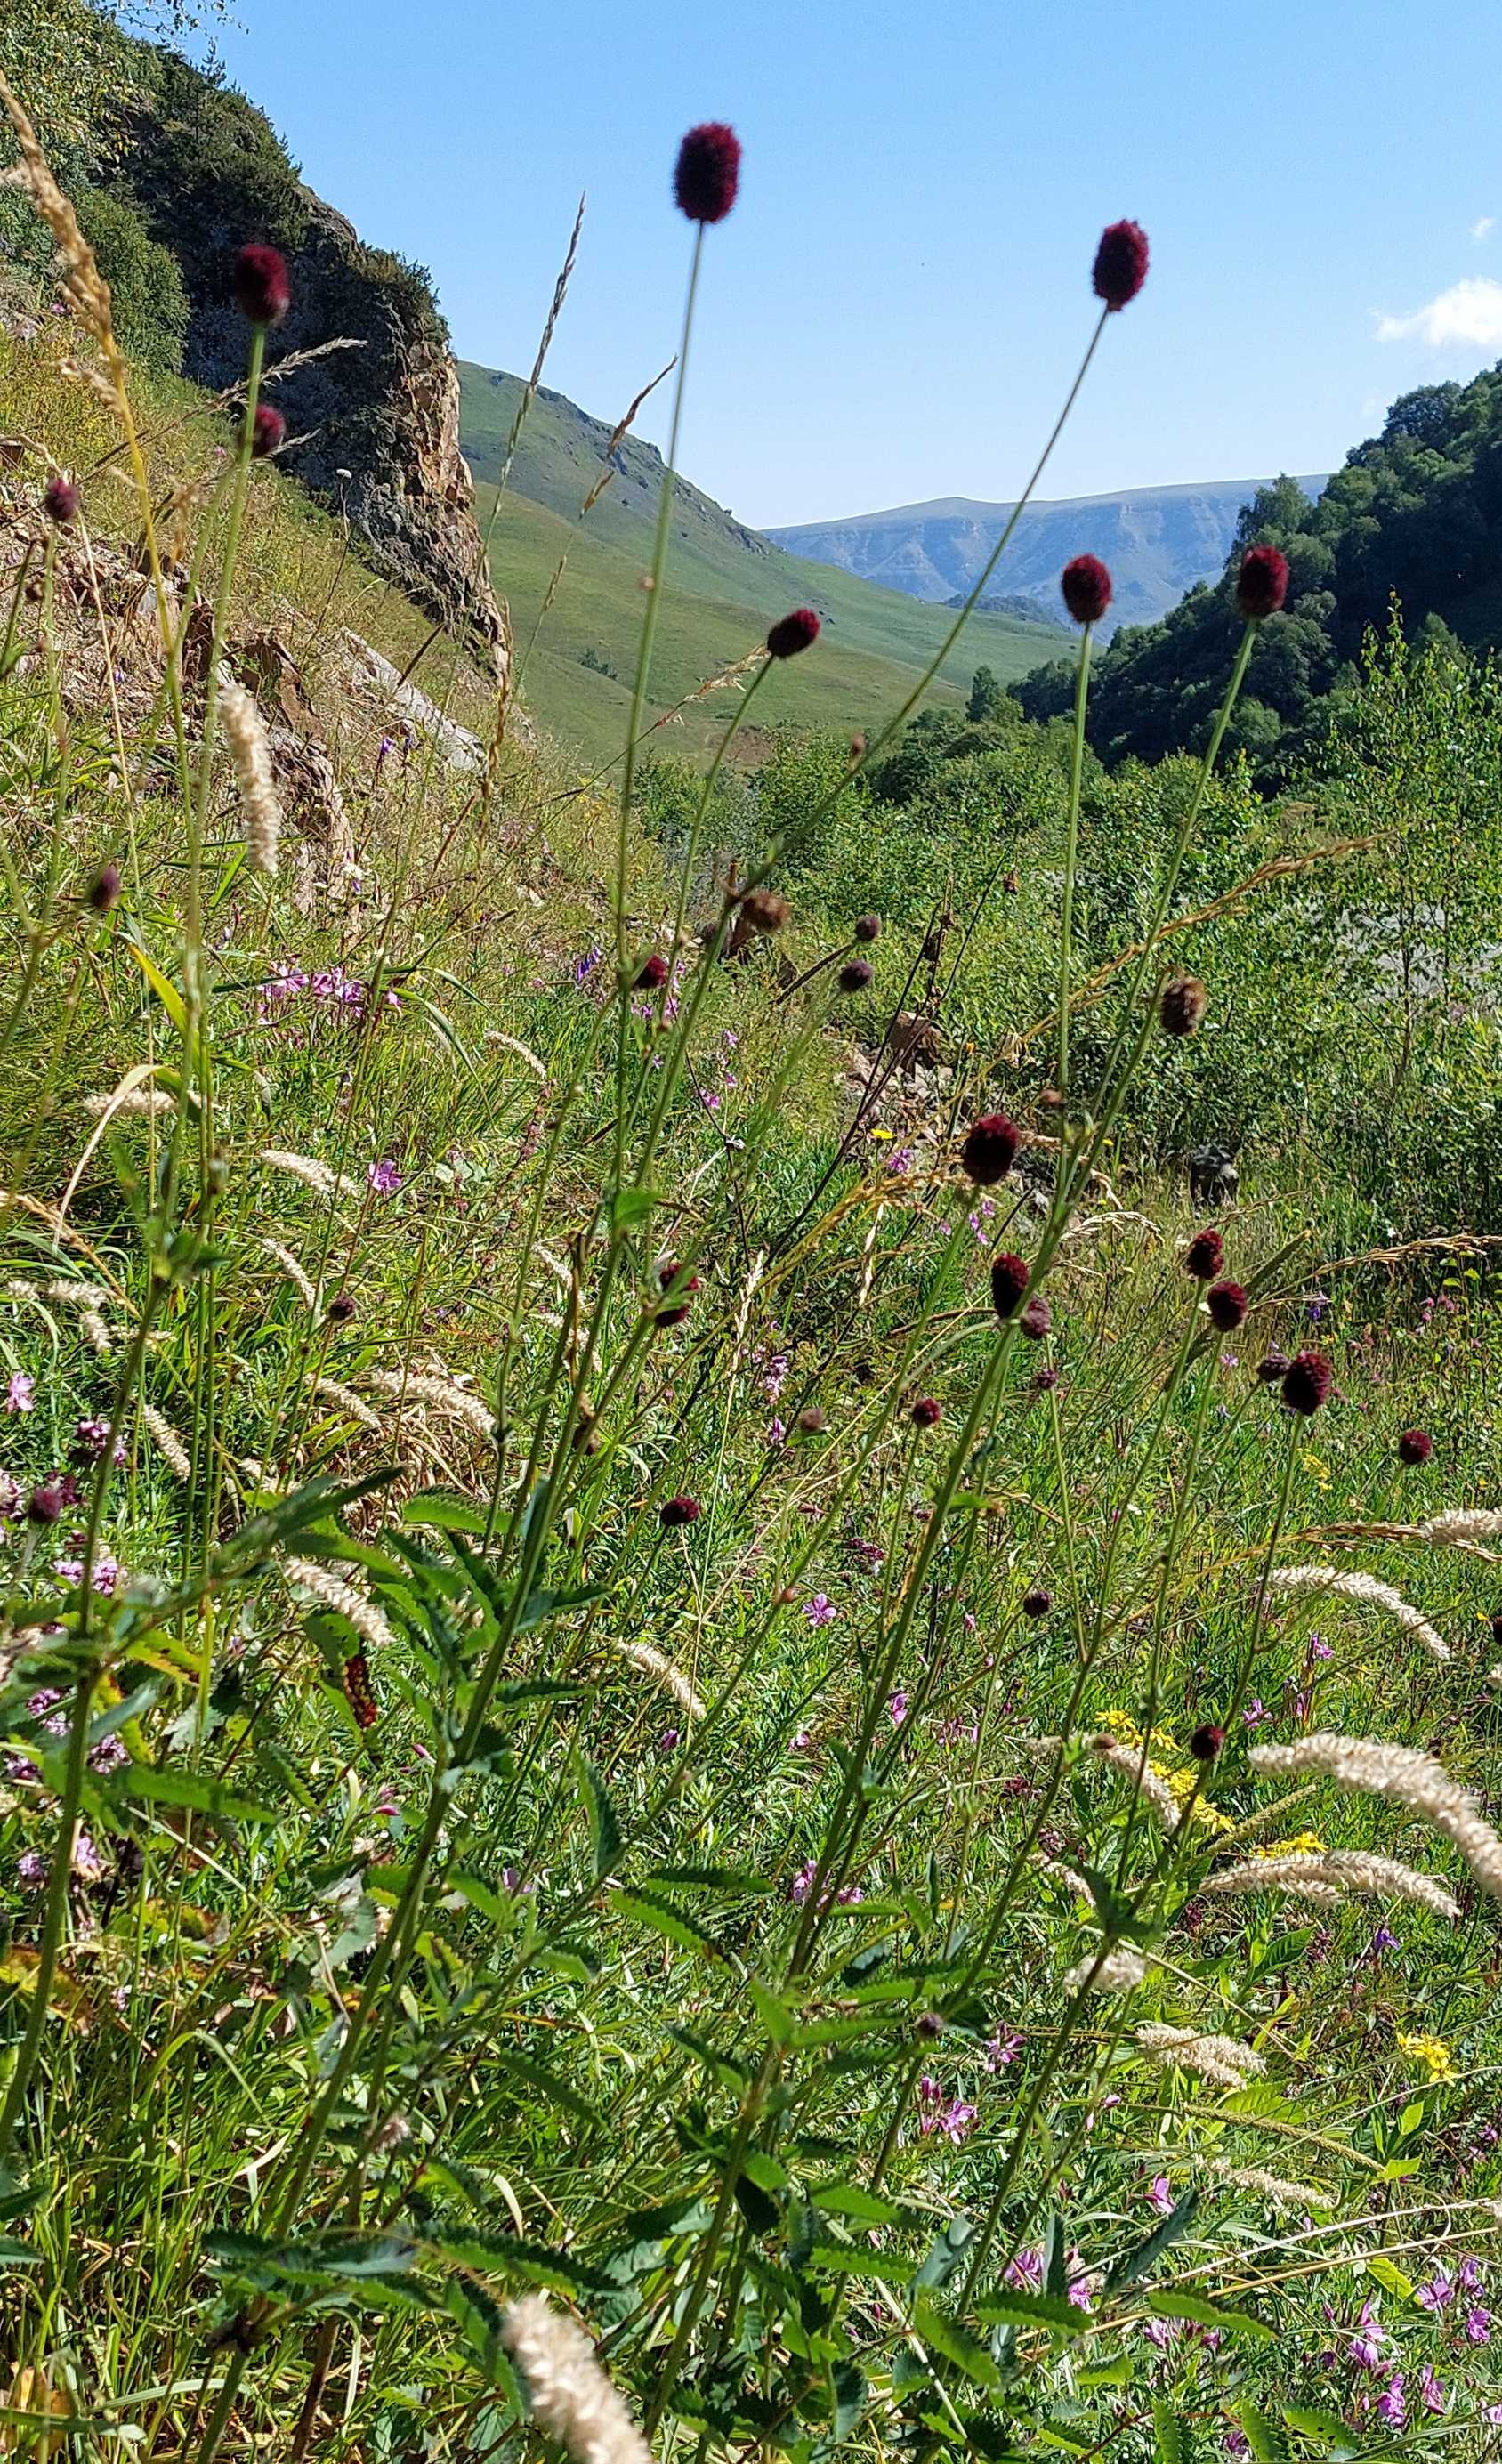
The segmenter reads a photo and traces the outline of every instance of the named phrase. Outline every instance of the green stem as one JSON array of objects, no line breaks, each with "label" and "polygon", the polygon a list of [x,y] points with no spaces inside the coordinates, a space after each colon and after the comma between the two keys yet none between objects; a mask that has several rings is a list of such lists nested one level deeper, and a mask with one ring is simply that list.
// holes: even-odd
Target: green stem
[{"label": "green stem", "polygon": [[1088,623],[1082,629],[1077,673],[1061,923],[1057,1081],[1058,1094],[1066,1098],[1069,1090],[1069,1019],[1072,965],[1072,919],[1092,641],[1092,627]]}]

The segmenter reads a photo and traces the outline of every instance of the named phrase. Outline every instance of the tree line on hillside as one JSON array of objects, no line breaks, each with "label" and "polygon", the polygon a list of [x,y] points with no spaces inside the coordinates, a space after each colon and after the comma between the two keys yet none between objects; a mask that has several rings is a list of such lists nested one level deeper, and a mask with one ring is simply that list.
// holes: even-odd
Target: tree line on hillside
[{"label": "tree line on hillside", "polygon": [[[1502,363],[1464,385],[1450,383],[1418,388],[1394,403],[1380,435],[1355,448],[1316,501],[1286,475],[1260,490],[1242,514],[1222,579],[1194,590],[1153,627],[1124,628],[1094,664],[1089,719],[1090,743],[1110,765],[1132,754],[1147,760],[1204,744],[1241,630],[1232,581],[1248,543],[1269,540],[1288,556],[1292,582],[1286,610],[1262,626],[1226,743],[1247,755],[1264,781],[1281,778],[1321,739],[1342,696],[1354,688],[1363,636],[1385,626],[1393,601],[1401,605],[1411,638],[1422,645],[1489,647],[1502,638]],[[1073,706],[1074,662],[1068,658],[1038,669],[1012,689],[1025,715],[1035,719],[1061,716]]]}]

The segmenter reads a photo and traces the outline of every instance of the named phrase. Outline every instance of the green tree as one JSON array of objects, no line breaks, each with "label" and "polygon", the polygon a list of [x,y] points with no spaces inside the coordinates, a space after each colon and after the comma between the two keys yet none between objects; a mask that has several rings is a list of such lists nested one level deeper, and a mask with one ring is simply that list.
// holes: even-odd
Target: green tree
[{"label": "green tree", "polygon": [[995,716],[1004,698],[1003,686],[989,665],[983,665],[974,672],[965,714],[972,724],[982,723]]}]

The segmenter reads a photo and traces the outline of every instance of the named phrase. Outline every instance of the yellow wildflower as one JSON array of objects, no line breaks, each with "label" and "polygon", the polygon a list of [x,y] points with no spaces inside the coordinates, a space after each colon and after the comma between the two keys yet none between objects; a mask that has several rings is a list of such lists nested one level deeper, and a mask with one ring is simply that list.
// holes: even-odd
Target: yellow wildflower
[{"label": "yellow wildflower", "polygon": [[1430,2083],[1453,2080],[1455,2073],[1449,2051],[1443,2040],[1429,2034],[1398,2032],[1397,2042],[1400,2051],[1425,2069]]},{"label": "yellow wildflower", "polygon": [[1280,1858],[1292,1855],[1312,1855],[1324,1853],[1327,1845],[1318,1835],[1306,1831],[1290,1838],[1273,1841],[1255,1847],[1253,1853],[1260,1858]]}]

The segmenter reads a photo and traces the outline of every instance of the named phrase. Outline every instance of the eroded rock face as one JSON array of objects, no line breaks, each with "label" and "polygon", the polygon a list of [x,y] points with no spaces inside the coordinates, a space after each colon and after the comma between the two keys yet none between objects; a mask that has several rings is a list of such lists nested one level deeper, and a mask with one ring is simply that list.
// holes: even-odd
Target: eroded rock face
[{"label": "eroded rock face", "polygon": [[[472,477],[459,451],[458,382],[445,329],[423,276],[394,257],[364,246],[347,220],[302,184],[288,180],[274,215],[255,216],[256,199],[223,153],[194,160],[183,143],[181,121],[167,127],[144,111],[135,118],[123,176],[146,211],[153,232],[178,258],[192,305],[182,372],[214,390],[233,385],[244,377],[249,333],[229,294],[233,256],[247,238],[267,238],[283,250],[292,272],[293,306],[284,323],[269,337],[267,394],[289,423],[285,465],[323,500],[345,513],[378,567],[444,624],[468,626],[498,649],[501,628],[475,515]],[[306,353],[319,353],[279,378],[277,368]]]}]

